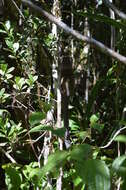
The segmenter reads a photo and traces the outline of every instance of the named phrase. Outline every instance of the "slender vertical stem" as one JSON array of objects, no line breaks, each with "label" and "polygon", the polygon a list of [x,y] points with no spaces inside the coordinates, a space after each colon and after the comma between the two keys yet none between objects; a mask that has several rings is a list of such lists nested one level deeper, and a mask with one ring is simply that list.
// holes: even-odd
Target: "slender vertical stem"
[{"label": "slender vertical stem", "polygon": [[[57,26],[54,23],[52,26],[52,32],[56,39],[56,45],[55,43],[56,49],[54,57],[53,72],[54,74],[55,72],[54,79],[54,89],[55,87],[54,91],[56,92],[57,98],[57,127],[60,128],[62,127],[61,120],[61,67],[60,62],[61,64],[60,57],[60,43]],[[55,16],[60,19],[61,17],[60,8],[60,4],[59,0],[54,0],[53,6],[53,10],[52,11]],[[63,171],[61,167],[60,169],[60,173],[57,180],[56,186],[56,190],[61,190],[62,188],[62,183]],[[63,143],[62,139],[58,138],[59,145],[59,149],[62,150],[63,150]]]},{"label": "slender vertical stem", "polygon": [[[86,44],[83,51],[85,56],[86,59],[87,57],[86,61],[87,60],[86,62],[87,66],[87,73],[86,84],[85,95],[85,99],[86,103],[88,103],[89,93],[89,83],[90,71],[89,60],[88,55],[89,57],[90,45],[88,44]],[[88,36],[89,38],[90,36],[90,32],[88,18],[85,18],[84,25],[84,35]],[[84,7],[84,10],[87,11],[87,7]]]}]

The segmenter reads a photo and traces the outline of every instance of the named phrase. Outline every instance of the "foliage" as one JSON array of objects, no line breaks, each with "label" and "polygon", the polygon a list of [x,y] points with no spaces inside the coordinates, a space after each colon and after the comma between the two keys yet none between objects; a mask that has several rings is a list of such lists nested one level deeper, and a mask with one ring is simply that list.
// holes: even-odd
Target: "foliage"
[{"label": "foliage", "polygon": [[[62,182],[62,188],[65,190],[69,189],[82,190],[106,190],[115,189],[120,185],[120,190],[124,190],[126,183],[126,163],[125,148],[124,144],[126,140],[125,132],[122,130],[120,135],[118,132],[125,124],[126,85],[125,66],[117,61],[107,57],[91,47],[75,40],[71,37],[58,30],[59,42],[52,32],[52,25],[39,15],[34,13],[24,6],[22,12],[24,19],[20,15],[11,4],[7,4],[6,7],[7,14],[0,18],[0,118],[0,184],[1,188],[11,190],[44,189],[56,189],[56,182],[61,170],[63,171]],[[110,18],[109,11],[102,3],[102,1],[98,1],[97,5],[91,1],[76,2],[72,1],[60,1],[61,5],[62,20],[67,24],[81,32],[95,37],[111,48],[125,55],[126,36],[125,32],[126,28],[126,23],[120,19],[116,19]],[[59,89],[62,96],[61,109],[62,124],[59,128],[57,120],[58,116],[56,93]],[[34,1],[39,6],[43,6],[49,13],[54,5],[51,1]],[[114,47],[110,47],[110,41],[115,37]],[[63,141],[63,150],[59,150],[59,142]],[[70,148],[65,147],[66,141],[70,141]],[[60,72],[60,84],[56,77]],[[19,7],[20,1],[14,1]],[[117,34],[113,36],[112,30]],[[118,136],[113,137],[117,132]],[[124,8],[120,2],[120,7]],[[59,66],[55,65],[59,61]],[[48,186],[50,181],[51,187]]]}]

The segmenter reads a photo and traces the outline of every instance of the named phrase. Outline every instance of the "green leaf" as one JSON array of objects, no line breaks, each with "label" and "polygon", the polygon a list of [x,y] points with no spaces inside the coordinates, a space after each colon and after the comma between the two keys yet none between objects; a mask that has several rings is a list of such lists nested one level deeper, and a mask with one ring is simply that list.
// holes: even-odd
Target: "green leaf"
[{"label": "green leaf", "polygon": [[61,128],[53,129],[52,132],[53,134],[61,138],[64,137],[66,129],[63,127]]},{"label": "green leaf", "polygon": [[41,122],[44,118],[45,120],[46,115],[44,113],[40,112],[34,112],[30,115],[29,120],[30,124],[33,126],[40,123],[40,120]]},{"label": "green leaf", "polygon": [[12,67],[8,69],[7,72],[8,74],[12,72],[12,71],[16,68]]},{"label": "green leaf", "polygon": [[51,173],[49,172],[53,172],[54,169],[58,170],[61,166],[62,168],[65,163],[66,163],[67,159],[67,158],[69,154],[67,151],[58,151],[54,153],[49,156],[48,159],[47,163],[42,169],[39,174],[39,175],[44,176],[47,172]]},{"label": "green leaf", "polygon": [[90,133],[89,131],[79,131],[81,132],[76,132],[76,136],[80,139],[84,140],[83,141],[87,138],[91,139],[89,138],[91,138]]},{"label": "green leaf", "polygon": [[1,29],[0,28],[0,33],[8,34],[7,33],[7,32]]},{"label": "green leaf", "polygon": [[6,74],[6,78],[9,79],[13,77],[13,75],[11,74]]},{"label": "green leaf", "polygon": [[82,181],[83,180],[79,177],[76,177],[73,182],[74,182],[74,185],[75,187],[79,185]]},{"label": "green leaf", "polygon": [[33,133],[34,133],[42,131],[47,131],[45,130],[50,131],[52,131],[52,127],[45,125],[40,125],[36,126],[29,130],[31,131],[28,132]]},{"label": "green leaf", "polygon": [[14,52],[17,52],[19,48],[19,43],[18,42],[13,44]]},{"label": "green leaf", "polygon": [[70,157],[72,160],[80,161],[84,161],[84,159],[86,159],[90,157],[92,152],[92,149],[90,145],[86,144],[84,144],[80,145],[74,146],[71,152]]},{"label": "green leaf", "polygon": [[5,40],[7,46],[11,49],[13,49],[13,42],[8,39]]},{"label": "green leaf", "polygon": [[0,91],[0,99],[2,97],[5,91],[5,88],[2,88]]},{"label": "green leaf", "polygon": [[126,143],[126,135],[119,135],[113,140],[116,141]]},{"label": "green leaf", "polygon": [[9,115],[9,112],[8,111],[4,109],[0,109],[0,117],[2,117],[5,112],[7,115]]},{"label": "green leaf", "polygon": [[6,20],[5,26],[7,30],[9,30],[11,26],[9,19],[7,22]]},{"label": "green leaf", "polygon": [[92,124],[96,123],[99,119],[99,117],[97,115],[93,114],[90,118],[90,123]]},{"label": "green leaf", "polygon": [[112,165],[112,169],[118,174],[123,177],[125,176],[126,178],[126,155],[122,155],[122,156],[116,158],[113,163]]},{"label": "green leaf", "polygon": [[34,82],[38,79],[38,76],[34,76],[33,78]]},{"label": "green leaf", "polygon": [[86,184],[88,188],[88,190],[110,190],[110,175],[108,167],[107,167],[103,161],[99,160],[95,160],[87,159],[89,160],[84,160],[86,161],[79,163],[81,164],[77,163],[76,164],[77,172],[80,177],[82,178],[84,183],[86,183]]},{"label": "green leaf", "polygon": [[69,126],[72,131],[75,131],[79,129],[79,124],[75,121],[71,119],[69,121]]},{"label": "green leaf", "polygon": [[104,124],[101,124],[97,121],[99,121],[99,117],[95,114],[93,114],[90,118],[90,127],[91,127],[99,131],[99,132],[103,132],[102,131],[104,127]]},{"label": "green leaf", "polygon": [[22,177],[19,171],[13,166],[10,165],[12,164],[5,164],[7,165],[3,165],[2,167],[5,171],[5,181],[8,188],[8,190],[19,190],[20,188],[20,186],[22,181]]},{"label": "green leaf", "polygon": [[7,64],[1,64],[0,66],[2,71],[6,72],[7,68]]},{"label": "green leaf", "polygon": [[53,129],[54,128],[46,125],[39,125],[37,126],[36,126],[29,130],[31,131],[28,132],[33,133],[34,133],[42,131],[50,131],[55,135],[62,138],[63,137],[64,137],[66,129],[65,128],[61,128]]},{"label": "green leaf", "polygon": [[100,132],[102,132],[102,131],[104,128],[104,124],[96,123],[91,124],[90,126]]}]

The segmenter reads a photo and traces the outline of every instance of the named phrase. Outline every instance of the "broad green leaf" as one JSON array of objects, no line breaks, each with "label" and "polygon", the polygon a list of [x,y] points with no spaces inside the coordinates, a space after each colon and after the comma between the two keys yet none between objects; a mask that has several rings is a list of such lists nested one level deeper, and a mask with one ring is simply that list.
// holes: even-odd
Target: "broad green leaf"
[{"label": "broad green leaf", "polygon": [[99,117],[97,115],[93,114],[90,119],[90,123],[92,124],[96,123],[99,119]]},{"label": "broad green leaf", "polygon": [[119,135],[113,140],[116,141],[126,143],[126,135]]},{"label": "broad green leaf", "polygon": [[125,176],[126,178],[126,155],[122,155],[122,156],[116,158],[113,163],[112,165],[112,169],[116,172],[117,172],[117,174],[121,175],[123,178]]},{"label": "broad green leaf", "polygon": [[64,137],[66,129],[65,128],[61,128],[53,129],[54,128],[46,125],[39,125],[37,126],[36,126],[29,130],[31,131],[28,132],[33,133],[34,133],[42,131],[50,131],[55,135],[59,137]]},{"label": "broad green leaf", "polygon": [[6,164],[8,165],[3,165],[2,167],[5,171],[5,180],[8,190],[19,190],[20,188],[20,186],[22,182],[22,177],[19,171],[13,166],[10,165],[12,164]]},{"label": "broad green leaf", "polygon": [[104,128],[104,124],[96,123],[92,123],[94,124],[90,124],[91,127],[95,129],[101,133]]},{"label": "broad green leaf", "polygon": [[67,158],[69,154],[67,151],[58,151],[54,153],[49,156],[48,159],[47,163],[42,169],[39,174],[40,175],[44,176],[47,172],[53,172],[54,169],[57,170],[61,167],[63,167],[67,160]]},{"label": "broad green leaf", "polygon": [[40,123],[40,120],[41,122],[44,118],[45,120],[46,115],[44,113],[40,112],[34,112],[30,115],[29,120],[30,124],[33,126]]},{"label": "broad green leaf", "polygon": [[78,138],[83,140],[83,141],[87,138],[89,138],[90,140],[91,137],[89,132],[87,131],[79,131],[81,132],[77,132],[76,135]]},{"label": "broad green leaf", "polygon": [[82,181],[83,180],[79,177],[76,177],[73,182],[74,182],[74,185],[75,187],[79,185]]},{"label": "broad green leaf", "polygon": [[61,128],[53,129],[52,132],[53,134],[61,138],[64,137],[66,129],[63,127]]},{"label": "broad green leaf", "polygon": [[80,163],[81,164],[77,163],[76,162],[76,167],[78,175],[83,179],[84,183],[86,183],[86,184],[88,188],[88,190],[110,190],[110,175],[109,170],[105,163],[103,161],[99,160],[93,160],[89,159],[87,160],[86,160]]},{"label": "broad green leaf", "polygon": [[71,152],[70,157],[72,160],[80,161],[84,161],[84,159],[86,159],[90,157],[92,153],[92,149],[90,145],[86,144],[84,144],[80,145],[74,146]]},{"label": "broad green leaf", "polygon": [[0,66],[2,71],[6,72],[7,68],[7,64],[1,64]]},{"label": "broad green leaf", "polygon": [[45,125],[40,125],[36,126],[29,130],[31,131],[28,132],[33,133],[34,133],[42,131],[47,131],[45,130],[50,131],[52,131],[52,127]]},{"label": "broad green leaf", "polygon": [[8,39],[5,40],[7,46],[11,49],[13,49],[13,42]]}]

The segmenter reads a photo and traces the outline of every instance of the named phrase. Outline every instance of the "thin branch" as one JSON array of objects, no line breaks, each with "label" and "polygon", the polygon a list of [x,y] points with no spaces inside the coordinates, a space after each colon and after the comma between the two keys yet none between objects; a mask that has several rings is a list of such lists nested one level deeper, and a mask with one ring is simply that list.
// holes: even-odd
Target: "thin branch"
[{"label": "thin branch", "polygon": [[74,30],[67,25],[59,19],[54,16],[46,11],[41,7],[41,8],[31,2],[32,1],[26,0],[22,0],[22,4],[23,3],[32,9],[36,11],[35,12],[42,14],[43,16],[47,18],[50,22],[55,23],[58,27],[62,29],[67,33],[71,35],[77,39],[90,44],[94,46],[94,47],[99,49],[99,50],[105,54],[110,56],[116,60],[118,60],[120,62],[124,63],[126,66],[126,57],[120,54],[109,48],[102,43],[94,39],[83,35],[78,32],[79,31]]},{"label": "thin branch", "polygon": [[116,7],[108,0],[103,0],[103,2],[107,7],[112,9],[118,17],[119,17],[124,20],[126,20],[126,14],[125,13],[121,11]]},{"label": "thin branch", "polygon": [[35,140],[32,140],[32,142],[33,144],[39,141],[47,132],[46,131]]},{"label": "thin branch", "polygon": [[13,163],[16,163],[15,159],[7,152],[2,148],[0,146],[0,151],[4,153],[7,158]]},{"label": "thin branch", "polygon": [[25,19],[24,15],[23,14],[18,6],[15,2],[16,1],[12,0],[11,1],[14,5],[17,10],[23,19]]},{"label": "thin branch", "polygon": [[115,138],[125,129],[126,129],[126,126],[124,126],[124,127],[118,130],[113,137],[105,146],[101,146],[100,148],[102,149],[107,148],[111,145]]}]

